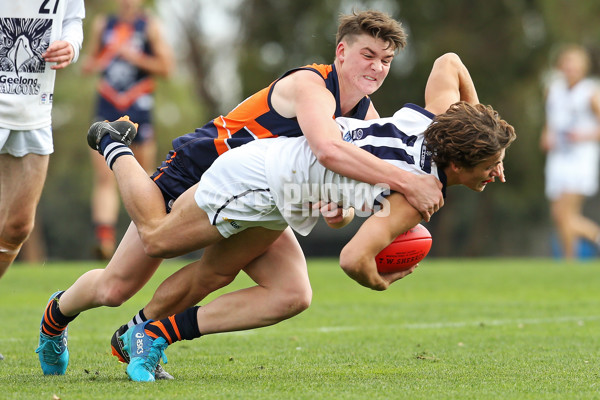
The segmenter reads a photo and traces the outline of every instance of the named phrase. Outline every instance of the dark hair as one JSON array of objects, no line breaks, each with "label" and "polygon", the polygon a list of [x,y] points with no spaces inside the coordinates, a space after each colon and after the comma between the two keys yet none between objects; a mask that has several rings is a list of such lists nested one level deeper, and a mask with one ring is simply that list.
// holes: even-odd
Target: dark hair
[{"label": "dark hair", "polygon": [[437,116],[424,133],[427,147],[433,154],[433,160],[441,170],[452,162],[458,166],[469,168],[474,167],[481,162],[499,153],[502,149],[506,149],[516,138],[516,134],[514,128],[504,120],[498,114],[492,107],[479,104],[473,105],[462,101],[454,104],[444,113]]},{"label": "dark hair", "polygon": [[383,40],[394,50],[405,48],[407,35],[402,27],[402,24],[383,12],[373,10],[358,12],[353,11],[352,14],[340,16],[338,30],[336,37],[336,45],[345,39],[351,44],[355,37],[362,34],[368,34],[374,38]]}]

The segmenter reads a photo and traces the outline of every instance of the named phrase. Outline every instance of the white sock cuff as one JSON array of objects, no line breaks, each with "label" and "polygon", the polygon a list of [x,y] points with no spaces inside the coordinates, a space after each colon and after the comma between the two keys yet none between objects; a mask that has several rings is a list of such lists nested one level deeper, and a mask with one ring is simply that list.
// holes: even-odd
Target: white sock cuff
[{"label": "white sock cuff", "polygon": [[105,147],[104,155],[106,162],[108,166],[111,170],[114,163],[117,158],[123,155],[134,155],[130,148],[122,144],[114,142]]}]

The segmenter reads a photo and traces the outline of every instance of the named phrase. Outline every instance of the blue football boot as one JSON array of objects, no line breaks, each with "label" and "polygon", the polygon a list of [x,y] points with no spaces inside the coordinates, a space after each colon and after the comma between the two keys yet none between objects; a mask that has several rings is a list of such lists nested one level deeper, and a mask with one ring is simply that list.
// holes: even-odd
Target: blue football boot
[{"label": "blue football boot", "polygon": [[[65,375],[69,360],[69,354],[67,346],[68,339],[67,328],[59,335],[55,336],[49,336],[43,333],[42,330],[43,317],[40,326],[40,330],[39,345],[35,351],[38,355],[41,367],[44,375]],[[49,303],[62,291],[58,291],[50,296],[48,303]]]},{"label": "blue football boot", "polygon": [[151,382],[155,381],[155,372],[162,357],[164,363],[168,363],[164,351],[168,345],[167,341],[161,337],[154,339],[147,335],[144,330],[146,325],[153,320],[149,320],[141,324],[136,325],[127,330],[120,338],[123,342],[123,348],[129,355],[130,361],[127,367],[127,373],[131,380],[142,382]]},{"label": "blue football boot", "polygon": [[[124,345],[121,336],[130,328],[125,324],[118,329],[114,332],[111,338],[111,349],[112,355],[116,356],[121,363],[129,363],[129,354],[123,349]],[[160,364],[158,364],[155,371],[155,380],[173,380],[174,378],[171,374],[166,371]]]}]

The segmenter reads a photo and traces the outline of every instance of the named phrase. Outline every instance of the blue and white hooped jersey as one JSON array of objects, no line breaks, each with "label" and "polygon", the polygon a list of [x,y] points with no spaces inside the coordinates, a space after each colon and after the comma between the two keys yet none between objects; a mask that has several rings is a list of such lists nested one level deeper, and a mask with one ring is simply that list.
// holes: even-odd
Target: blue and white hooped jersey
[{"label": "blue and white hooped jersey", "polygon": [[432,153],[426,147],[424,139],[424,132],[431,123],[435,115],[419,106],[408,103],[391,117],[381,118],[374,120],[358,120],[350,118],[340,117],[335,120],[342,131],[343,139],[367,151],[393,165],[416,174],[434,174],[438,179],[437,169],[432,163]]},{"label": "blue and white hooped jersey", "polygon": [[[310,205],[320,201],[337,203],[344,208],[353,207],[358,210],[373,208],[383,195],[389,194],[389,188],[385,185],[371,185],[348,178],[327,169],[320,164],[304,138],[295,138],[270,140],[265,163],[265,170],[270,189],[279,210],[287,222],[294,230],[303,235],[307,235],[317,222],[319,215],[310,211]],[[391,117],[365,121],[351,118],[340,117],[336,119],[344,140],[353,144],[397,167],[415,174],[430,174],[436,176],[443,183],[445,192],[445,174],[440,171],[432,160],[432,152],[428,150],[424,141],[424,132],[432,122],[434,115],[423,108],[412,104],[407,104]]]}]

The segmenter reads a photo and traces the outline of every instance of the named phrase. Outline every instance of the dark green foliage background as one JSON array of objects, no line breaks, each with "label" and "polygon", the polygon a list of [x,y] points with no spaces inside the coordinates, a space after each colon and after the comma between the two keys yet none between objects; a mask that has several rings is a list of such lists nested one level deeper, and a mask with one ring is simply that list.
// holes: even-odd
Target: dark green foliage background
[{"label": "dark green foliage background", "polygon": [[[435,58],[445,52],[457,52],[470,70],[479,92],[480,101],[494,106],[516,129],[518,138],[506,157],[507,184],[492,184],[481,196],[462,188],[450,188],[445,206],[428,225],[434,236],[433,256],[545,256],[551,254],[550,240],[552,235],[547,202],[543,194],[543,156],[537,144],[543,121],[543,83],[556,45],[572,41],[586,45],[594,55],[594,72],[598,72],[600,48],[599,2],[559,0],[541,1],[530,0],[376,1],[351,2],[335,0],[315,0],[305,1],[247,0],[231,10],[241,18],[240,30],[233,44],[239,56],[238,72],[242,89],[238,101],[264,87],[289,68],[314,62],[328,63],[333,61],[337,20],[339,12],[376,7],[390,13],[404,24],[409,34],[409,45],[397,58],[384,86],[372,97],[380,113],[388,116],[406,102],[423,103],[423,92],[428,73]],[[92,115],[95,79],[82,76],[78,64],[58,73],[54,115],[56,148],[40,208],[40,221],[47,243],[48,259],[77,259],[89,257],[92,239],[89,211],[91,169],[84,137]],[[160,81],[156,100],[159,111],[156,127],[160,142],[159,159],[169,150],[172,138],[191,131],[227,109],[220,109],[217,101],[220,95],[209,92],[212,81],[201,73],[212,66],[214,53],[199,51],[191,68],[185,53],[178,53],[179,70],[171,80]],[[338,232],[332,232],[319,225],[315,232],[301,242],[308,254],[335,255],[357,225]],[[109,2],[87,2],[86,32],[97,13],[112,9]],[[587,203],[586,213],[600,220],[599,197]],[[191,5],[188,20],[205,11],[202,1],[186,0]],[[201,50],[211,44],[211,36],[192,35]],[[266,47],[279,49],[279,56],[265,61],[264,56]],[[120,232],[127,226],[127,217],[123,211]],[[198,73],[182,73],[185,68]]]}]

